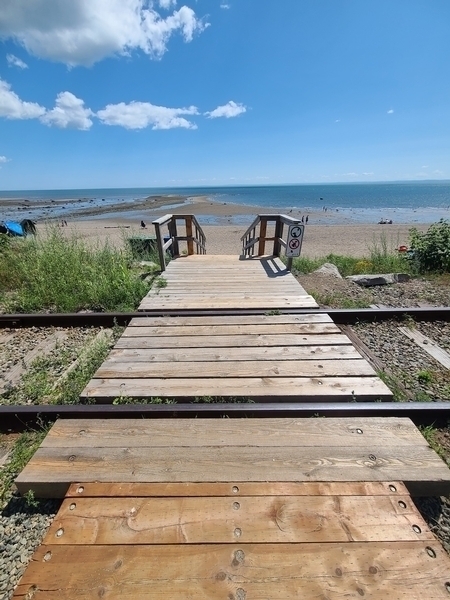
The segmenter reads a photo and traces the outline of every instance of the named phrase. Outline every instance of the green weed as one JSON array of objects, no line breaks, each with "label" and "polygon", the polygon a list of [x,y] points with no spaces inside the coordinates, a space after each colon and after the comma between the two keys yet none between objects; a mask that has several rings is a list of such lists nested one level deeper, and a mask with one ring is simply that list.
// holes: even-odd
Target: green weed
[{"label": "green weed", "polygon": [[7,302],[7,309],[12,312],[32,312],[46,310],[53,312],[76,312],[83,309],[102,311],[127,311],[135,309],[149,289],[149,283],[143,281],[132,267],[131,255],[126,251],[113,248],[107,244],[94,247],[89,246],[80,238],[75,235],[67,239],[58,227],[50,227],[44,236],[22,240],[13,240],[0,255],[0,293],[12,292]]},{"label": "green weed", "polygon": [[34,454],[37,449],[42,442],[49,430],[51,425],[45,425],[41,423],[38,430],[30,430],[23,433],[19,437],[13,447],[6,465],[0,471],[0,508],[7,502],[12,493],[12,486],[15,479],[25,466]]},{"label": "green weed", "polygon": [[432,375],[430,371],[426,370],[422,370],[417,373],[417,379],[419,383],[424,384],[428,384],[432,382]]}]

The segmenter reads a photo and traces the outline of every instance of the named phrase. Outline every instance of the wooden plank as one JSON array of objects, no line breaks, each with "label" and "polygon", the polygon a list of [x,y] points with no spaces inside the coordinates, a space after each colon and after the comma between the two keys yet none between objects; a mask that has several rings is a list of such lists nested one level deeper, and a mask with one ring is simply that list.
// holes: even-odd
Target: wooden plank
[{"label": "wooden plank", "polygon": [[155,397],[166,398],[223,397],[249,397],[253,398],[284,397],[302,398],[302,400],[324,401],[328,400],[333,401],[337,399],[356,400],[360,399],[387,400],[392,399],[392,391],[377,377],[367,377],[291,377],[193,378],[165,379],[161,378],[145,379],[141,378],[129,379],[118,378],[114,379],[92,379],[81,393],[81,397],[113,400],[121,396],[139,398]]},{"label": "wooden plank", "polygon": [[1,332],[0,335],[0,345],[3,346],[7,344],[9,342],[15,337],[16,333],[15,331],[10,332],[8,331],[6,332]]},{"label": "wooden plank", "polygon": [[157,598],[163,600],[185,600],[190,597],[199,600],[225,599],[244,600],[269,598],[275,600],[294,598],[338,600],[365,597],[375,600],[391,598],[398,600],[439,600],[448,598],[446,584],[450,578],[449,559],[438,543],[409,541],[393,543],[382,542],[342,544],[270,544],[220,545],[214,544],[147,546],[67,546],[43,545],[37,550],[27,571],[14,592],[14,599],[52,600],[97,599],[106,596],[110,600],[128,600]]},{"label": "wooden plank", "polygon": [[215,348],[214,350],[207,348],[171,349],[145,349],[141,348],[131,349],[122,349],[116,348],[111,351],[108,357],[108,361],[123,362],[189,362],[208,361],[212,359],[216,362],[223,361],[255,360],[259,361],[274,360],[279,362],[295,360],[302,361],[321,359],[325,360],[346,359],[350,358],[360,360],[361,356],[352,345],[325,346],[309,345],[307,346],[268,347],[243,347]]},{"label": "wooden plank", "polygon": [[432,339],[422,334],[416,329],[412,329],[404,327],[399,327],[399,330],[409,339],[413,341],[428,354],[440,363],[444,368],[450,369],[450,354],[443,349]]},{"label": "wooden plank", "polygon": [[157,338],[151,337],[121,337],[117,342],[114,348],[159,348],[194,348],[199,347],[203,348],[246,347],[279,347],[281,352],[283,348],[290,346],[342,345],[350,345],[348,338],[342,333],[324,335],[318,334],[267,334],[259,335],[255,334],[243,335],[220,335],[195,337],[175,335]]},{"label": "wooden plank", "polygon": [[411,446],[428,448],[428,443],[409,418],[374,418],[291,419],[285,418],[246,419],[222,419],[213,421],[203,418],[185,420],[163,419],[148,420],[136,419],[59,419],[53,426],[40,446],[44,448],[61,448],[78,446],[95,447],[126,447],[130,448],[159,447],[171,448],[175,447],[234,446],[254,446],[262,449],[269,447],[307,447],[312,446],[325,448],[338,447],[369,448],[374,445],[393,448]]},{"label": "wooden plank", "polygon": [[259,483],[247,482],[236,485],[232,483],[91,483],[84,482],[71,484],[66,494],[66,498],[129,497],[135,498],[144,497],[206,497],[213,496],[218,497],[263,496],[267,497],[278,496],[320,496],[324,495],[353,496],[391,496],[397,499],[408,494],[407,487],[401,482],[392,482],[275,482]]},{"label": "wooden plank", "polygon": [[115,482],[233,482],[237,485],[241,482],[324,481],[380,481],[401,480],[418,495],[447,495],[450,491],[450,472],[444,463],[430,448],[422,446],[392,447],[371,445],[359,447],[274,447],[263,451],[257,447],[174,447],[169,450],[165,448],[94,448],[77,446],[62,448],[40,448],[15,481],[21,495],[32,489],[37,497],[57,497],[65,492],[70,484],[77,481],[108,482],[113,478]]},{"label": "wooden plank", "polygon": [[392,498],[388,496],[315,496],[250,497],[242,496],[238,499],[225,497],[137,498],[71,498],[64,501],[46,536],[45,543],[61,545],[110,544],[130,545],[141,544],[192,544],[223,543],[227,544],[268,543],[294,543],[371,542],[378,541],[391,542],[421,540],[436,541],[409,495]]},{"label": "wooden plank", "polygon": [[243,325],[192,325],[186,326],[180,325],[174,330],[173,326],[131,327],[127,327],[124,332],[122,337],[184,336],[188,336],[245,335],[310,334],[320,334],[341,333],[338,327],[333,323],[324,323],[312,324],[307,323],[303,324],[285,324],[277,325],[273,324]]},{"label": "wooden plank", "polygon": [[7,390],[9,388],[18,384],[22,376],[34,361],[39,357],[49,354],[56,346],[67,338],[67,333],[63,331],[57,331],[40,342],[9,370],[0,377],[0,394]]},{"label": "wooden plank", "polygon": [[172,326],[213,325],[244,325],[273,324],[280,325],[285,324],[312,323],[333,323],[331,317],[325,313],[316,313],[312,312],[308,314],[300,314],[296,315],[292,314],[270,315],[251,315],[247,316],[243,315],[179,317],[153,317],[145,316],[133,318],[127,327],[147,327],[160,326],[165,327]]},{"label": "wooden plank", "polygon": [[209,300],[201,302],[193,301],[188,302],[180,300],[176,301],[160,300],[155,297],[149,298],[145,297],[137,311],[158,310],[217,310],[222,309],[241,310],[246,309],[271,310],[276,310],[290,308],[305,309],[309,308],[314,309],[319,306],[313,301],[308,299],[302,300],[301,298],[297,299],[284,300],[272,299],[263,300],[257,299],[244,301],[243,299],[236,300],[226,299],[222,301],[217,299],[213,301]]},{"label": "wooden plank", "polygon": [[224,309],[241,310],[245,309],[274,310],[289,308],[307,309],[308,308],[314,309],[318,307],[317,303],[311,299],[293,298],[287,300],[283,300],[268,298],[267,300],[261,299],[238,299],[234,300],[228,299],[213,299],[215,300],[208,299],[201,302],[184,300],[172,301],[160,299],[156,297],[145,297],[137,311],[158,310],[211,310]]},{"label": "wooden plank", "polygon": [[356,360],[352,359],[346,360],[337,360],[321,361],[313,360],[301,362],[295,361],[240,361],[216,362],[208,361],[181,363],[177,362],[166,363],[160,362],[147,364],[143,362],[134,363],[130,362],[105,361],[95,374],[93,378],[170,378],[174,379],[179,378],[219,377],[223,378],[232,377],[317,377],[376,376],[376,372],[367,361],[362,359]]}]

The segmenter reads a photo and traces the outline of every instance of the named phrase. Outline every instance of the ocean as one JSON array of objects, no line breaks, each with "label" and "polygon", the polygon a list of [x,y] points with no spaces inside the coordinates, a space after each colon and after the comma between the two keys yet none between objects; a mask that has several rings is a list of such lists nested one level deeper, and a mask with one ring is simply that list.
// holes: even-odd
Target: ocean
[{"label": "ocean", "polygon": [[[250,215],[256,213],[251,209],[255,206],[277,208],[280,212],[299,211],[306,215],[310,212],[327,212],[326,224],[347,222],[366,223],[373,223],[383,219],[391,219],[396,223],[430,223],[450,218],[450,181],[417,182],[320,184],[208,187],[164,188],[140,188],[0,191],[0,199],[26,199],[30,201],[26,217],[37,218],[43,217],[33,210],[33,201],[76,200],[79,209],[101,206],[106,215],[109,206],[123,204],[124,216],[133,216],[133,204],[136,200],[155,195],[174,196],[183,196],[189,199],[198,196],[207,196],[212,202],[233,203],[248,206]],[[2,200],[0,200],[0,220],[16,216],[11,214],[5,203],[2,212]],[[59,207],[52,210],[52,216],[58,217],[64,216],[64,207]],[[320,223],[321,219],[316,218],[315,222]]]}]

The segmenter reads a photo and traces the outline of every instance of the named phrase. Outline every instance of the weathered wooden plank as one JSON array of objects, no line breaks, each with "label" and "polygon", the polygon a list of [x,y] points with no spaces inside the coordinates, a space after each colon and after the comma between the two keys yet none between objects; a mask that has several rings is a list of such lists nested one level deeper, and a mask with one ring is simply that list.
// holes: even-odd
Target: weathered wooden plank
[{"label": "weathered wooden plank", "polygon": [[34,361],[40,356],[44,356],[52,351],[56,346],[67,338],[67,333],[63,331],[57,331],[40,342],[22,358],[20,362],[17,363],[0,378],[0,393],[3,393],[7,389],[18,384],[22,376]]},{"label": "weathered wooden plank", "polygon": [[409,418],[371,418],[290,419],[286,418],[247,419],[242,420],[230,419],[211,420],[202,418],[186,420],[162,419],[151,420],[133,419],[128,420],[116,419],[59,419],[53,426],[40,446],[45,448],[86,447],[133,447],[137,448],[152,447],[167,447],[240,446],[265,448],[274,446],[305,447],[313,446],[325,448],[338,447],[369,448],[374,445],[393,448],[410,446],[415,447],[422,446],[428,449],[428,443]]},{"label": "weathered wooden plank", "polygon": [[114,348],[194,348],[199,347],[203,348],[246,347],[279,347],[281,352],[283,347],[294,346],[335,345],[351,345],[350,341],[343,333],[330,334],[267,334],[259,335],[255,334],[241,335],[220,335],[195,337],[174,335],[157,338],[153,337],[121,337],[117,342]]},{"label": "weathered wooden plank", "polygon": [[208,325],[226,325],[230,326],[239,325],[276,324],[276,325],[306,323],[333,323],[331,317],[325,313],[316,313],[312,312],[309,314],[302,314],[260,315],[251,315],[247,316],[243,315],[181,317],[153,317],[145,316],[134,318],[130,322],[128,327],[147,327],[160,326],[164,327],[173,326],[177,327],[181,325],[186,326],[199,325],[203,326]]},{"label": "weathered wooden plank", "polygon": [[448,369],[450,369],[450,354],[443,349],[432,339],[422,334],[417,330],[404,327],[399,327],[399,330],[409,339],[413,341],[428,354],[436,360],[443,366]]},{"label": "weathered wooden plank", "polygon": [[392,391],[377,377],[362,377],[290,377],[192,378],[164,379],[159,378],[147,379],[142,378],[126,379],[92,379],[82,392],[81,397],[88,398],[108,398],[112,400],[121,396],[145,398],[150,397],[179,398],[186,397],[225,396],[236,397],[293,397],[308,400],[327,399],[334,400],[338,399],[355,400],[370,397],[375,400],[392,399]]},{"label": "weathered wooden plank", "polygon": [[236,485],[232,483],[91,483],[75,483],[70,486],[66,494],[66,498],[127,497],[161,497],[165,498],[174,497],[218,497],[222,496],[235,498],[242,496],[250,497],[255,496],[319,496],[327,495],[348,496],[391,496],[397,499],[408,494],[407,487],[401,482],[269,482],[261,483],[247,482]]},{"label": "weathered wooden plank", "polygon": [[45,543],[61,545],[109,544],[132,545],[138,544],[259,543],[294,543],[371,542],[378,541],[391,542],[421,540],[436,541],[408,495],[393,498],[388,496],[306,496],[248,497],[230,498],[224,497],[140,498],[71,498],[64,501],[46,536]]},{"label": "weathered wooden plank", "polygon": [[124,332],[122,337],[128,337],[181,336],[194,336],[237,335],[268,335],[291,334],[316,334],[318,335],[334,333],[341,334],[340,329],[333,323],[322,323],[314,324],[306,323],[304,324],[285,324],[277,325],[273,324],[243,325],[192,325],[186,326],[180,325],[174,330],[173,326],[127,327]]},{"label": "weathered wooden plank", "polygon": [[106,595],[109,600],[134,600],[138,598],[177,600],[192,598],[203,600],[230,598],[238,600],[299,598],[336,600],[365,597],[374,600],[393,598],[397,600],[440,600],[448,598],[446,584],[449,579],[449,559],[437,542],[389,542],[341,544],[271,544],[219,545],[214,544],[147,546],[67,546],[43,545],[36,551],[33,561],[13,594],[15,599],[30,597],[34,600],[49,599],[82,600],[97,599]]},{"label": "weathered wooden plank", "polygon": [[207,361],[183,363],[177,362],[166,363],[158,362],[149,364],[142,362],[133,363],[129,362],[105,361],[95,374],[93,378],[103,378],[107,379],[118,378],[175,378],[219,377],[223,378],[232,377],[317,377],[375,376],[376,372],[366,360],[347,359],[322,361],[312,360],[303,362],[293,361],[241,361],[217,362]]},{"label": "weathered wooden plank", "polygon": [[317,303],[312,299],[299,297],[290,297],[287,299],[268,298],[266,299],[257,297],[248,299],[238,298],[234,299],[228,298],[200,299],[196,298],[188,302],[184,299],[173,300],[158,298],[158,296],[146,296],[137,310],[141,311],[159,309],[185,310],[190,309],[233,309],[237,310],[248,309],[275,310],[285,308],[297,308],[302,309],[311,308],[313,309],[318,307]]},{"label": "weathered wooden plank", "polygon": [[316,447],[312,446],[260,448],[256,447],[172,447],[169,452],[167,448],[92,448],[88,447],[40,448],[16,480],[16,485],[22,495],[32,488],[36,496],[53,497],[64,495],[69,485],[75,481],[110,482],[112,478],[116,482],[228,482],[309,481],[378,481],[401,480],[417,494],[434,495],[447,495],[450,491],[450,471],[439,457],[427,446],[383,447],[374,445],[360,447]]},{"label": "weathered wooden plank", "polygon": [[252,360],[263,361],[267,360],[286,361],[304,361],[320,359],[324,360],[346,359],[350,358],[360,360],[361,356],[352,345],[326,346],[313,346],[261,347],[198,348],[180,349],[144,349],[140,348],[132,349],[113,349],[108,357],[108,361],[127,362],[193,362],[214,360],[215,362],[226,361]]}]

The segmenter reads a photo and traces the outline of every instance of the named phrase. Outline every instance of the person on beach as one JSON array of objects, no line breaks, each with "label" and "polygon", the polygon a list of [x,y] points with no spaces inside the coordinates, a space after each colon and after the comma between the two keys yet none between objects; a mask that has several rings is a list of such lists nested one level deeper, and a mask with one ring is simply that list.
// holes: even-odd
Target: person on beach
[{"label": "person on beach", "polygon": [[141,222],[141,228],[144,228],[142,229],[146,228],[146,224],[142,219]]}]

